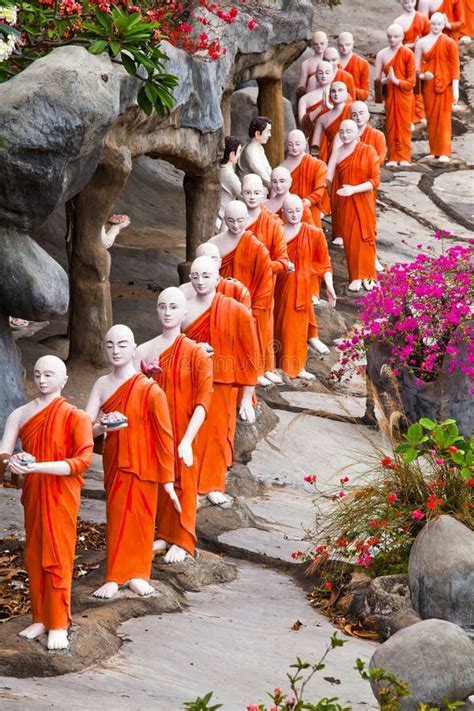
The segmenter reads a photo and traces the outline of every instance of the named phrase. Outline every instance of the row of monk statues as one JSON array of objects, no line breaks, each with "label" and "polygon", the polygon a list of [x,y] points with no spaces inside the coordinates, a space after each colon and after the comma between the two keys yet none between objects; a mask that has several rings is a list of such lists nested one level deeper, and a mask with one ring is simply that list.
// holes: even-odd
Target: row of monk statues
[{"label": "row of monk statues", "polygon": [[[324,32],[312,34],[313,56],[303,62],[297,91],[299,128],[288,132],[286,159],[272,170],[264,150],[271,135],[271,117],[257,116],[249,125],[249,142],[242,148],[238,139],[228,135],[221,164],[222,199],[214,235],[198,247],[187,284],[162,290],[157,300],[157,336],[138,346],[128,325],[114,325],[105,336],[104,346],[111,370],[94,383],[83,412],[61,396],[68,378],[64,362],[54,355],[42,356],[33,366],[37,397],[9,414],[0,448],[0,479],[23,480],[22,500],[26,530],[25,564],[29,578],[33,623],[19,634],[29,640],[46,633],[51,651],[68,647],[74,553],[83,474],[91,464],[95,440],[102,453],[106,499],[106,561],[103,585],[93,593],[98,599],[112,599],[123,585],[139,596],[152,595],[151,570],[154,552],[161,552],[167,565],[195,557],[198,494],[216,506],[227,506],[226,473],[233,461],[237,414],[250,425],[256,418],[255,387],[282,383],[284,377],[310,380],[316,377],[306,369],[308,346],[322,354],[329,350],[319,338],[314,308],[323,285],[329,306],[337,306],[331,262],[321,220],[331,218],[333,244],[344,248],[351,292],[373,289],[381,266],[376,253],[376,194],[388,148],[388,166],[408,166],[411,161],[411,130],[418,122],[426,123],[431,154],[443,163],[451,159],[451,113],[459,98],[459,60],[457,40],[466,41],[473,32],[464,29],[468,18],[460,15],[461,0],[418,0],[402,0],[403,12],[387,30],[388,45],[377,54],[374,79],[375,99],[385,103],[385,134],[369,125],[370,67],[366,60],[354,53],[353,35],[344,31],[333,48]],[[129,218],[113,215],[101,235],[103,244],[109,248]]]}]

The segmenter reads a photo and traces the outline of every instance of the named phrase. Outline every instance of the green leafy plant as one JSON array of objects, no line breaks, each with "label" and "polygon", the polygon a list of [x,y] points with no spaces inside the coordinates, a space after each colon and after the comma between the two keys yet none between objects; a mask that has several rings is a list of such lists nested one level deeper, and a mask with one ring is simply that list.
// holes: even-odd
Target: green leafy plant
[{"label": "green leafy plant", "polygon": [[209,691],[204,697],[198,697],[195,701],[185,702],[184,704],[184,708],[189,711],[217,711],[217,709],[221,708],[223,704],[218,704],[210,706],[209,703],[212,699],[213,693]]}]

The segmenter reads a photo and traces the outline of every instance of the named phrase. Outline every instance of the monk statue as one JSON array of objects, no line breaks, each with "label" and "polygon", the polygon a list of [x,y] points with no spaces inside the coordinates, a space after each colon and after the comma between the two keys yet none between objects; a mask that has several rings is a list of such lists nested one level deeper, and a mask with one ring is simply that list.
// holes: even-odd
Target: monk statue
[{"label": "monk statue", "polygon": [[465,13],[464,6],[465,0],[419,0],[419,4],[418,8],[419,12],[430,18],[436,13],[442,14],[445,21],[443,32],[454,40],[458,40],[465,20]]},{"label": "monk statue", "polygon": [[330,85],[329,96],[333,108],[328,111],[317,120],[310,143],[312,148],[318,146],[320,159],[327,164],[333,149],[333,143],[337,148],[339,143],[338,134],[339,128],[342,120],[349,118],[352,99],[348,92],[346,84],[341,81],[335,81]]},{"label": "monk statue", "polygon": [[248,223],[246,227],[267,249],[270,255],[273,278],[272,289],[272,308],[269,316],[266,349],[264,378],[273,383],[279,384],[283,382],[281,378],[275,371],[275,362],[273,344],[273,295],[276,277],[281,273],[287,273],[289,264],[286,243],[283,233],[283,226],[281,220],[263,205],[265,198],[266,192],[260,177],[254,174],[247,174],[242,181],[242,199],[248,209]]},{"label": "monk statue", "polygon": [[297,101],[304,94],[314,90],[316,87],[316,72],[318,64],[323,58],[323,54],[328,45],[328,38],[325,32],[321,31],[316,31],[312,33],[311,42],[311,48],[313,52],[313,56],[303,61],[301,65],[300,74],[296,95]]},{"label": "monk statue", "polygon": [[322,198],[325,191],[327,167],[323,161],[306,153],[306,140],[303,132],[295,128],[287,134],[287,157],[280,166],[289,170],[291,177],[291,191],[302,199],[304,207],[309,208],[315,225],[321,228]]},{"label": "monk statue", "polygon": [[461,36],[459,40],[460,44],[469,44],[474,36],[474,0],[464,0],[464,21],[460,29]]},{"label": "monk statue", "polygon": [[235,167],[240,156],[241,150],[241,145],[240,140],[236,137],[231,135],[225,137],[225,141],[224,154],[220,164],[219,178],[221,186],[221,201],[216,226],[217,230],[221,229],[226,204],[230,201],[238,198],[241,193],[241,185],[240,180],[235,171]]},{"label": "monk statue", "polygon": [[264,375],[268,365],[268,345],[269,321],[271,317],[273,298],[273,282],[271,258],[267,249],[254,235],[247,227],[249,219],[246,205],[240,201],[232,201],[226,206],[224,220],[225,229],[208,242],[217,246],[222,260],[219,274],[223,277],[232,277],[240,281],[248,288],[251,298],[251,307],[256,329],[258,350],[257,370],[259,384],[265,386],[272,382]]},{"label": "monk statue", "polygon": [[303,222],[303,202],[297,195],[289,194],[285,197],[282,210],[285,222],[284,229],[290,257],[295,266],[294,270],[278,276],[275,294],[275,338],[277,345],[277,364],[290,377],[312,380],[315,376],[306,370],[307,346],[308,342],[319,353],[329,353],[329,348],[319,339],[312,301],[311,284],[312,274],[316,273],[323,278],[326,285],[329,304],[334,307],[336,303],[336,296],[333,285],[332,270],[325,237],[321,229]]},{"label": "monk statue", "polygon": [[404,31],[400,25],[392,24],[387,30],[388,46],[377,53],[375,68],[375,81],[381,81],[383,97],[385,106],[387,142],[388,146],[388,167],[407,166],[411,165],[411,134],[413,103],[413,91],[416,80],[414,53],[403,44]]},{"label": "monk statue", "polygon": [[107,222],[107,226],[103,225],[101,232],[101,239],[102,243],[106,249],[110,249],[113,245],[118,234],[130,224],[130,218],[126,215],[119,215],[115,214],[110,216]]},{"label": "monk statue", "polygon": [[[4,471],[15,477],[24,477],[21,501],[24,508],[25,532],[25,566],[29,580],[33,623],[18,634],[30,641],[47,632],[47,646],[50,651],[68,648],[67,632],[71,622],[71,593],[76,537],[77,520],[80,502],[80,490],[84,483],[82,474],[91,465],[93,445],[91,420],[86,413],[71,405],[60,395],[68,379],[65,365],[58,357],[48,355],[40,358],[34,365],[34,379],[38,394],[33,400],[13,411],[7,420],[0,449],[0,480]],[[20,437],[23,451],[11,456]]]},{"label": "monk statue", "polygon": [[333,75],[332,82],[343,82],[346,86],[352,102],[356,99],[356,89],[354,80],[351,74],[340,66],[340,56],[336,47],[328,47],[325,51],[323,56],[324,60],[329,62],[333,69]]},{"label": "monk statue", "polygon": [[196,438],[209,410],[211,400],[213,379],[212,356],[202,347],[181,333],[181,326],[187,314],[187,304],[185,296],[179,288],[169,287],[160,293],[157,303],[157,315],[163,331],[160,335],[138,347],[135,358],[135,365],[155,380],[166,395],[172,423],[175,448],[175,488],[181,507],[180,512],[174,507],[170,498],[159,487],[157,517],[158,540],[152,545],[155,552],[169,549],[164,557],[164,563],[183,563],[187,554],[194,558],[196,541],[196,515],[199,468],[195,452]]},{"label": "monk statue", "polygon": [[[290,171],[283,166],[279,166],[272,171],[271,178],[271,183],[272,189],[271,198],[264,203],[267,209],[282,219],[282,208],[285,197],[289,194],[292,187],[292,179]],[[310,208],[304,205],[303,216],[303,221],[314,224]]]},{"label": "monk statue", "polygon": [[351,74],[354,80],[356,91],[356,99],[364,101],[369,98],[370,76],[370,66],[367,60],[361,57],[354,52],[354,42],[353,35],[349,32],[340,32],[337,43],[340,57],[339,63],[341,67]]},{"label": "monk statue", "polygon": [[[413,51],[417,40],[426,35],[430,32],[430,28],[429,21],[426,15],[416,11],[417,0],[401,0],[403,11],[394,21],[394,24],[400,25],[404,32],[403,44]],[[422,97],[420,93],[413,94],[412,115],[412,124],[411,129],[414,130],[416,124],[420,123],[426,127],[426,120]]]},{"label": "monk statue", "polygon": [[422,83],[422,93],[427,122],[427,127],[430,152],[430,158],[436,157],[441,163],[450,161],[452,128],[451,124],[452,106],[459,102],[459,88],[460,66],[458,49],[455,41],[443,33],[445,18],[443,14],[436,12],[430,18],[430,33],[417,41],[415,48],[415,61],[419,79]]},{"label": "monk statue", "polygon": [[[246,286],[236,279],[232,277],[224,278],[220,276],[216,289],[217,292],[235,299],[251,311],[251,300],[250,293]],[[198,245],[195,253],[195,257],[207,256],[211,258],[216,264],[218,270],[220,270],[222,259],[217,246],[209,242],[205,242]],[[186,300],[190,299],[194,297],[195,291],[192,282],[183,283],[179,288],[185,296]]]},{"label": "monk statue", "polygon": [[199,470],[198,493],[205,495],[213,505],[227,506],[229,501],[225,494],[226,473],[233,460],[233,446],[235,433],[238,389],[243,389],[238,412],[242,420],[252,424],[255,420],[255,411],[252,403],[257,376],[257,346],[254,320],[250,311],[241,303],[216,291],[219,278],[218,264],[212,258],[203,256],[194,260],[189,274],[196,294],[187,301],[187,313],[182,327],[186,335],[195,342],[209,344],[213,351],[213,392],[206,419],[198,435],[196,449]]},{"label": "monk statue", "polygon": [[99,378],[92,388],[86,409],[93,422],[93,437],[105,436],[103,454],[107,525],[106,534],[106,561],[105,584],[93,593],[95,597],[110,599],[116,594],[120,585],[125,584],[139,596],[151,595],[155,590],[150,582],[155,524],[159,483],[180,513],[180,504],[174,488],[174,442],[166,396],[160,387],[142,373],[137,373],[133,364],[136,348],[134,335],[126,325],[115,325],[108,330],[105,337],[106,355],[113,368],[112,372]]},{"label": "monk statue", "polygon": [[315,123],[319,116],[330,108],[329,101],[329,88],[333,78],[333,69],[331,63],[322,60],[318,65],[316,71],[316,75],[317,85],[315,89],[304,95],[300,99],[298,103],[298,121],[301,129],[307,138],[311,136],[314,129]]},{"label": "monk statue", "polygon": [[376,257],[376,191],[380,183],[380,168],[378,156],[374,148],[361,142],[358,133],[358,128],[354,121],[349,119],[342,122],[339,133],[342,146],[332,154],[328,168],[328,179],[332,192],[333,215],[337,216],[337,224],[343,241],[350,281],[349,292],[359,292],[362,286],[370,292],[377,279],[375,263]]},{"label": "monk statue", "polygon": [[350,118],[357,124],[360,141],[365,144],[370,145],[376,150],[378,156],[380,167],[382,167],[384,163],[387,151],[386,140],[383,132],[369,125],[370,113],[366,103],[362,101],[355,101],[350,107]]},{"label": "monk statue", "polygon": [[237,163],[240,174],[242,176],[249,173],[253,173],[259,175],[266,188],[270,190],[270,181],[271,167],[265,153],[264,146],[271,137],[271,118],[264,116],[258,116],[250,121],[248,132],[250,140],[243,149]]}]

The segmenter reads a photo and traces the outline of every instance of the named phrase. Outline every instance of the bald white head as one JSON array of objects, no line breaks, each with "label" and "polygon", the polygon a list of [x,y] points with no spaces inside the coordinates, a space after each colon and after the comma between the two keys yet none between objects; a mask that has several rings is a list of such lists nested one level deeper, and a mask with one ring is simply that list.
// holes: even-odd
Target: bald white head
[{"label": "bald white head", "polygon": [[355,140],[359,140],[357,124],[351,119],[342,120],[339,131],[339,136],[343,144],[345,145],[349,144]]},{"label": "bald white head", "polygon": [[306,139],[304,133],[298,129],[294,129],[289,132],[287,137],[287,141],[288,155],[296,157],[304,153],[306,149]]},{"label": "bald white head", "polygon": [[430,19],[430,24],[431,32],[436,35],[440,34],[443,30],[446,24],[445,15],[439,12],[435,12]]},{"label": "bald white head", "polygon": [[39,392],[43,395],[48,395],[59,394],[64,387],[68,379],[66,367],[63,361],[55,355],[46,355],[38,359],[35,363],[33,372],[35,384]]},{"label": "bald white head", "polygon": [[125,366],[132,362],[136,351],[136,346],[134,334],[128,326],[121,324],[116,324],[107,331],[105,338],[105,348],[107,357],[109,361],[115,368]]},{"label": "bald white head", "polygon": [[224,213],[224,219],[228,232],[235,237],[240,236],[243,231],[244,230],[248,220],[248,211],[245,203],[239,200],[233,200],[226,205]]},{"label": "bald white head", "polygon": [[282,210],[283,217],[285,222],[292,225],[296,225],[302,221],[304,207],[301,198],[294,194],[288,194],[283,201]]},{"label": "bald white head", "polygon": [[157,300],[157,312],[159,321],[163,328],[163,332],[170,331],[180,327],[187,313],[187,304],[185,296],[179,288],[175,287],[169,287],[161,292]]},{"label": "bald white head", "polygon": [[204,296],[215,293],[219,279],[219,270],[216,262],[211,256],[199,256],[192,262],[190,270],[190,281],[195,291],[198,296]]},{"label": "bald white head", "polygon": [[365,127],[369,121],[370,117],[370,113],[366,104],[362,101],[356,101],[351,105],[350,110],[350,115],[351,119],[355,122],[359,129]]},{"label": "bald white head", "polygon": [[321,55],[328,46],[328,38],[325,32],[321,31],[316,31],[312,33],[311,42],[311,46],[316,56],[317,55]]},{"label": "bald white head", "polygon": [[216,263],[219,270],[221,264],[221,260],[220,253],[218,247],[214,243],[210,242],[204,242],[199,245],[196,249],[195,256],[196,258],[200,257],[205,256],[212,258]]},{"label": "bald white head", "polygon": [[261,177],[255,174],[246,174],[242,180],[242,199],[249,211],[256,208],[263,203],[266,195],[266,189],[262,181]]},{"label": "bald white head", "polygon": [[272,191],[275,195],[280,196],[285,195],[290,189],[292,183],[292,179],[291,174],[287,168],[279,166],[271,171],[271,185]]},{"label": "bald white head", "polygon": [[331,63],[327,61],[322,61],[318,63],[316,70],[316,78],[318,86],[326,86],[330,84],[332,80],[333,74],[333,68]]},{"label": "bald white head", "polygon": [[337,42],[338,48],[339,53],[342,58],[348,58],[352,54],[354,46],[354,42],[353,35],[349,32],[344,31],[339,34]]},{"label": "bald white head", "polygon": [[392,23],[388,28],[386,34],[389,45],[392,49],[402,44],[404,36],[404,31],[402,27],[396,23]]}]

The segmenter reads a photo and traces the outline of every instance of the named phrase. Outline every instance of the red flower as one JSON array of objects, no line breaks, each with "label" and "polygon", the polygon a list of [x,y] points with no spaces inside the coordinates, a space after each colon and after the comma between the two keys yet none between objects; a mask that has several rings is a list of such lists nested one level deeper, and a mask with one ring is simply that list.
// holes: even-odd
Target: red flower
[{"label": "red flower", "polygon": [[382,458],[380,462],[383,467],[386,468],[390,467],[391,463],[392,465],[392,460],[389,456]]},{"label": "red flower", "polygon": [[314,483],[317,479],[317,475],[308,475],[304,477],[304,481],[308,482],[309,483]]},{"label": "red flower", "polygon": [[374,520],[370,521],[370,527],[374,528],[378,526],[378,522],[375,518]]},{"label": "red flower", "polygon": [[332,586],[331,582],[327,581],[329,582],[325,582],[325,590],[330,591],[332,590]]},{"label": "red flower", "polygon": [[343,485],[348,482],[349,482],[349,477],[346,476],[340,479],[340,483]]},{"label": "red flower", "polygon": [[339,491],[338,496],[340,498],[342,498],[346,496],[346,492],[342,491]]},{"label": "red flower", "polygon": [[449,452],[453,453],[457,453],[459,451],[457,447],[453,446],[449,446],[448,449]]},{"label": "red flower", "polygon": [[466,482],[467,484],[467,486],[474,486],[474,477],[472,478]]},{"label": "red flower", "polygon": [[296,559],[300,558],[303,554],[302,555],[302,551],[298,550],[299,551],[294,551],[291,553],[291,557],[292,559]]},{"label": "red flower", "polygon": [[345,538],[341,538],[338,542],[338,546],[343,548],[346,547],[347,547],[347,540]]},{"label": "red flower", "polygon": [[428,498],[426,504],[427,508],[434,510],[443,503],[443,499],[442,498],[438,498],[437,499],[436,494],[431,494]]},{"label": "red flower", "polygon": [[395,492],[391,492],[388,496],[388,500],[390,503],[394,503],[398,498],[397,494]]},{"label": "red flower", "polygon": [[247,24],[248,29],[251,31],[255,29],[258,25],[258,23],[255,19],[251,19]]},{"label": "red flower", "polygon": [[412,512],[411,517],[412,519],[417,520],[424,518],[424,516],[423,512],[419,509],[416,509]]}]

